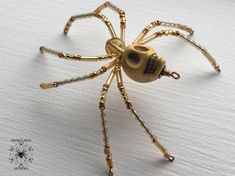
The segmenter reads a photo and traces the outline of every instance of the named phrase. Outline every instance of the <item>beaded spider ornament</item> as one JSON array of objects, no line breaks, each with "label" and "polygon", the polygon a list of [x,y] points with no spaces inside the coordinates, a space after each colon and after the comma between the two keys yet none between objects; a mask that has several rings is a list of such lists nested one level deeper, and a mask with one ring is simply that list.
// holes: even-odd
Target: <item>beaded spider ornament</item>
[{"label": "beaded spider ornament", "polygon": [[[90,13],[76,15],[70,17],[64,28],[64,34],[67,34],[73,22],[81,19],[93,17],[97,18],[105,24],[111,36],[111,38],[107,40],[105,47],[107,54],[100,56],[82,56],[78,54],[74,55],[63,52],[56,51],[43,46],[39,48],[41,52],[46,52],[57,56],[63,59],[79,61],[99,61],[110,60],[112,61],[103,66],[98,70],[90,73],[86,75],[63,80],[61,81],[56,81],[48,83],[43,83],[39,86],[44,89],[57,87],[64,84],[89,79],[93,79],[111,69],[112,69],[107,79],[102,88],[99,104],[99,108],[101,112],[102,127],[103,129],[104,152],[106,156],[107,167],[109,176],[113,176],[113,164],[109,139],[108,134],[108,130],[106,126],[106,122],[105,105],[107,93],[113,78],[116,77],[117,82],[117,86],[124,101],[127,107],[139,122],[151,139],[153,143],[162,153],[164,157],[170,161],[174,161],[174,156],[160,143],[158,139],[151,131],[143,120],[137,113],[127,95],[122,77],[122,70],[133,80],[141,83],[150,82],[159,79],[163,76],[171,77],[178,80],[180,76],[177,72],[166,70],[166,61],[158,55],[152,47],[145,45],[155,39],[166,36],[173,36],[182,39],[190,44],[200,51],[212,65],[216,71],[220,72],[220,68],[216,61],[206,49],[179,31],[175,30],[164,30],[158,31],[146,37],[149,31],[156,27],[160,26],[174,28],[184,31],[192,35],[194,31],[191,28],[184,25],[157,20],[152,22],[142,30],[142,31],[134,41],[133,43],[127,46],[125,43],[125,37],[126,21],[125,12],[109,2],[106,2]],[[104,8],[109,8],[120,15],[120,37],[117,36],[112,24],[101,12]]]}]

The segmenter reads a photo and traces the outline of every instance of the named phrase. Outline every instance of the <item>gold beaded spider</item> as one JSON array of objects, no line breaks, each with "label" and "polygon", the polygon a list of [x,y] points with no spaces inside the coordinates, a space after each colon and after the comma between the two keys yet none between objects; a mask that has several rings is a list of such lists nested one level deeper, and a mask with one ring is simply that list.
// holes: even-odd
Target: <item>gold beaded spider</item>
[{"label": "gold beaded spider", "polygon": [[[92,12],[73,16],[67,22],[64,29],[64,34],[67,34],[73,22],[77,20],[91,17],[95,17],[104,22],[111,36],[111,38],[106,42],[105,47],[107,54],[100,56],[82,56],[78,54],[75,55],[57,51],[44,47],[45,46],[40,47],[40,51],[53,54],[63,59],[78,61],[102,61],[110,59],[112,61],[98,70],[86,75],[49,83],[43,83],[39,86],[44,89],[56,87],[63,84],[94,78],[104,73],[108,70],[112,68],[112,70],[103,86],[99,103],[99,108],[101,112],[102,127],[103,129],[104,152],[106,156],[107,167],[109,176],[113,176],[113,165],[111,152],[108,134],[108,130],[106,124],[105,103],[108,90],[113,79],[116,75],[117,86],[124,101],[127,107],[145,130],[150,137],[153,143],[162,153],[164,157],[170,161],[174,161],[174,158],[166,148],[160,143],[158,139],[151,131],[143,120],[137,113],[128,97],[128,96],[125,90],[121,69],[132,79],[138,82],[150,82],[165,76],[172,77],[175,79],[181,78],[178,73],[166,70],[166,61],[159,56],[152,47],[145,45],[156,38],[167,36],[172,36],[180,38],[192,45],[201,52],[218,72],[220,72],[219,66],[209,52],[203,47],[189,38],[179,31],[173,30],[164,30],[158,31],[147,37],[145,37],[151,29],[159,26],[175,28],[187,32],[191,35],[193,34],[193,30],[185,25],[157,20],[152,22],[142,30],[142,31],[132,44],[126,46],[125,41],[125,33],[126,23],[125,12],[109,2],[105,2]],[[109,8],[119,14],[120,22],[120,39],[116,34],[112,24],[101,12],[104,8]]]}]

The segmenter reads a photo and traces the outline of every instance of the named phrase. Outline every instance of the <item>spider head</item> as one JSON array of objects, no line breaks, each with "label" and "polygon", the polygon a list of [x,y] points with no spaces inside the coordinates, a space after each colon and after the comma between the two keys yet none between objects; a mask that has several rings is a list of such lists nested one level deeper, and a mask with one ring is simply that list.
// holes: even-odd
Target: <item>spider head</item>
[{"label": "spider head", "polygon": [[149,46],[132,44],[127,47],[122,56],[122,66],[125,73],[132,79],[138,82],[150,82],[155,80],[161,77],[162,74],[165,69],[165,65],[166,61],[163,59],[157,56],[155,50],[151,47]]}]

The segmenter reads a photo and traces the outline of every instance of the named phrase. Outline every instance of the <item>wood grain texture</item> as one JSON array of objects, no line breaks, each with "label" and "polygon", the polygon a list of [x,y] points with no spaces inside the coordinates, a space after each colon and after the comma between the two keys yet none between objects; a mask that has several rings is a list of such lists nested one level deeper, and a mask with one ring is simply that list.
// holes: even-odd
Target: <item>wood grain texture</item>
[{"label": "wood grain texture", "polygon": [[[108,123],[115,167],[115,175],[154,176],[158,175],[167,176],[235,176],[235,170],[235,58],[234,44],[235,40],[235,2],[231,0],[221,1],[217,0],[207,1],[200,0],[194,1],[183,0],[179,1],[149,0],[143,1],[121,0],[114,3],[125,11],[127,16],[127,43],[132,42],[140,31],[150,22],[158,19],[186,24],[193,27],[195,31],[193,39],[205,46],[216,58],[221,65],[222,72],[218,76],[200,53],[184,42],[169,37],[152,42],[159,55],[167,59],[168,67],[180,73],[181,79],[176,81],[166,78],[147,84],[136,83],[124,75],[129,96],[139,113],[162,142],[176,156],[176,160],[172,163],[165,161],[134,118],[126,109],[114,82],[110,90],[107,102]],[[0,2],[0,54],[1,58],[0,67],[1,82],[0,87],[0,176],[87,176],[92,175],[101,176],[106,175],[101,126],[98,104],[101,87],[108,74],[93,80],[76,83],[49,90],[41,90],[38,85],[42,82],[62,79],[96,70],[105,63],[84,63],[60,60],[53,56],[40,54],[38,48],[42,45],[69,52],[93,55],[102,54],[104,50],[104,45],[109,36],[106,28],[96,19],[82,20],[74,25],[66,38],[62,33],[63,27],[69,16],[81,13],[90,12],[104,1],[71,0],[65,1],[54,0],[50,1],[44,0],[37,1],[33,0],[10,0]],[[34,151],[34,160],[27,171],[14,171],[13,166],[8,159],[9,155],[8,151],[12,138],[30,138]],[[112,20],[117,30],[119,21],[117,15],[109,10],[105,10],[105,14]]]}]

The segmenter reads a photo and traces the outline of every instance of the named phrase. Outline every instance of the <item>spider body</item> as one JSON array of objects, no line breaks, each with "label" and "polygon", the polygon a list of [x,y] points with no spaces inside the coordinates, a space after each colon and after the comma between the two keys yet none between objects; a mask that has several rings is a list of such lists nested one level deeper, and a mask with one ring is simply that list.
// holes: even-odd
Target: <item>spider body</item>
[{"label": "spider body", "polygon": [[27,154],[25,149],[20,150],[18,147],[16,150],[17,153],[15,155],[17,160],[18,157],[22,159],[24,156],[25,160],[27,158]]},{"label": "spider body", "polygon": [[[98,70],[85,75],[59,81],[56,81],[48,83],[43,83],[39,86],[44,89],[56,87],[63,84],[95,78],[105,73],[110,69],[112,69],[108,77],[101,90],[101,94],[99,103],[99,107],[101,114],[101,118],[103,131],[104,151],[106,158],[107,165],[109,176],[113,176],[113,164],[111,150],[106,123],[106,115],[105,110],[106,98],[110,85],[116,76],[117,86],[128,110],[133,114],[135,118],[140,124],[151,139],[153,143],[162,153],[164,157],[170,161],[174,161],[174,158],[166,148],[162,145],[158,139],[147,126],[143,119],[139,115],[135,109],[127,94],[124,86],[124,82],[122,78],[122,69],[128,77],[135,81],[143,83],[150,82],[160,78],[163,76],[167,76],[176,79],[180,78],[179,74],[166,69],[166,61],[158,55],[153,47],[146,45],[149,42],[160,37],[171,36],[182,39],[190,44],[200,51],[212,65],[215,70],[219,72],[220,70],[219,66],[216,61],[206,49],[194,41],[190,39],[180,31],[186,32],[190,35],[193,35],[193,30],[185,25],[157,20],[152,22],[142,30],[134,42],[128,45],[125,44],[125,35],[126,21],[125,12],[116,6],[109,2],[106,2],[90,13],[71,16],[66,24],[64,30],[64,34],[67,34],[73,22],[85,18],[95,17],[102,21],[106,26],[112,38],[106,41],[105,48],[107,54],[100,56],[82,56],[79,54],[71,54],[50,49],[43,46],[39,48],[41,52],[46,52],[58,56],[59,58],[76,61],[97,61],[110,60],[112,61],[98,69]],[[112,24],[101,12],[104,8],[109,8],[119,14],[120,22],[120,37],[117,36]],[[154,32],[153,34],[146,37],[149,31],[159,26],[174,28],[179,30],[163,30]],[[19,156],[21,157],[25,156],[23,152],[19,152]]]},{"label": "spider body", "polygon": [[164,74],[165,70],[165,65],[166,61],[162,58],[158,57],[153,47],[149,46],[145,46],[136,44],[130,44],[130,45],[126,47],[124,42],[119,38],[113,38],[109,40],[108,40],[105,47],[106,48],[106,52],[114,57],[118,57],[119,61],[120,59],[120,64],[124,71],[129,77],[130,78],[138,82],[148,82],[153,81],[159,78]]}]

